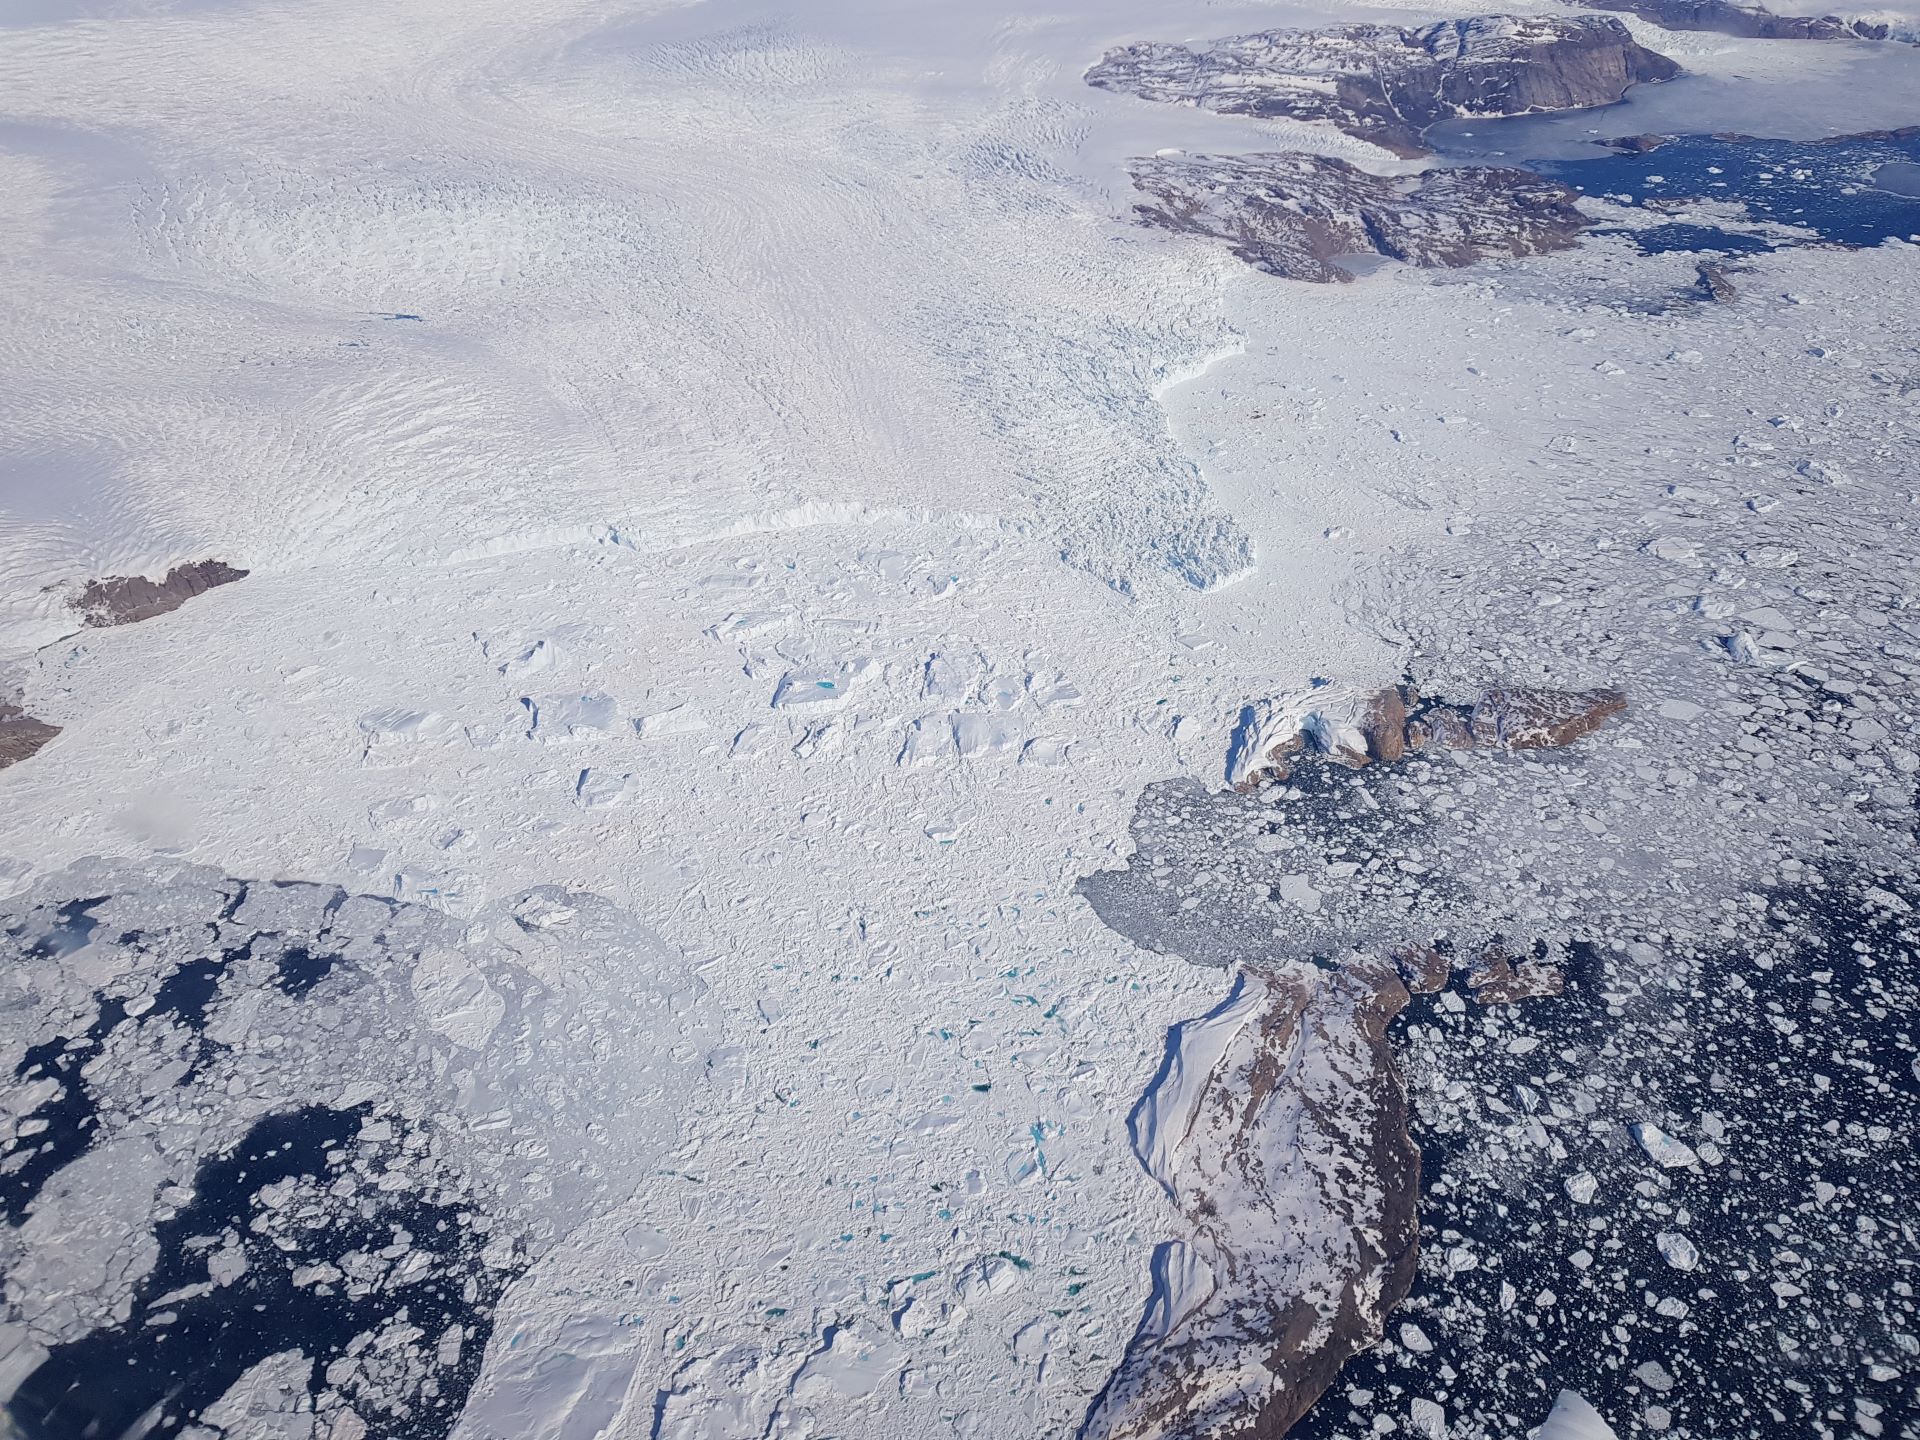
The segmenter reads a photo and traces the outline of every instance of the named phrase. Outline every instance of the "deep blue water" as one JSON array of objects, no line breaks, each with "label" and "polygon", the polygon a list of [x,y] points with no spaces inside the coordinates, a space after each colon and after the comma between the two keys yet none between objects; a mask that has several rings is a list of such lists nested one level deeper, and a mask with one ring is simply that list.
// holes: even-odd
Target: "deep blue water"
[{"label": "deep blue water", "polygon": [[[1444,1403],[1453,1440],[1508,1440],[1542,1421],[1562,1386],[1582,1392],[1627,1440],[1654,1435],[1754,1440],[1824,1435],[1920,1437],[1920,1398],[1911,1355],[1920,1249],[1912,1208],[1920,1187],[1920,928],[1913,919],[1920,893],[1902,876],[1838,872],[1822,887],[1768,893],[1768,943],[1672,957],[1668,974],[1626,976],[1602,947],[1576,946],[1564,997],[1453,1011],[1417,996],[1400,1025],[1425,1027],[1419,1059],[1505,1100],[1500,1112],[1449,1121],[1416,1082],[1413,1131],[1422,1152],[1422,1267],[1412,1295],[1387,1325],[1389,1341],[1357,1357],[1288,1440],[1373,1440],[1377,1418],[1404,1416],[1409,1394]],[[1669,1170],[1651,1164],[1625,1136],[1621,1121],[1655,1117],[1700,1146],[1708,1113],[1725,1132],[1717,1162]],[[1490,1132],[1541,1116],[1566,1157]],[[1677,1270],[1656,1249],[1661,1232],[1683,1232],[1698,1245],[1698,1268]],[[1579,1169],[1597,1178],[1592,1203],[1574,1202],[1562,1182]],[[1405,1323],[1418,1324],[1432,1349],[1396,1344]],[[1540,1041],[1539,1048],[1516,1056],[1505,1042],[1521,1034]],[[1458,1270],[1445,1257],[1463,1246],[1478,1263]],[[1595,1113],[1581,1113],[1582,1091],[1600,1099]]]},{"label": "deep blue water", "polygon": [[[1825,241],[1861,247],[1920,234],[1920,199],[1903,180],[1912,168],[1890,170],[1885,186],[1875,179],[1885,166],[1911,167],[1920,160],[1920,132],[1896,136],[1805,142],[1697,135],[1677,136],[1649,153],[1607,153],[1592,159],[1539,159],[1531,167],[1587,193],[1636,204],[1698,197],[1744,203],[1755,219],[1808,228]],[[1641,251],[1690,250],[1745,251],[1775,246],[1732,229],[1675,223],[1636,233]]]},{"label": "deep blue water", "polygon": [[[305,1353],[310,1391],[320,1393],[330,1364],[353,1363],[373,1335],[402,1322],[427,1337],[386,1362],[403,1376],[389,1385],[347,1380],[367,1435],[384,1440],[438,1440],[449,1432],[479,1370],[494,1304],[508,1277],[479,1260],[485,1237],[472,1207],[441,1196],[373,1193],[360,1204],[322,1208],[311,1196],[352,1177],[368,1106],[342,1110],[307,1105],[261,1118],[231,1152],[204,1161],[193,1180],[193,1201],[154,1231],[158,1259],[137,1287],[128,1319],[53,1348],[8,1403],[0,1429],[28,1440],[94,1440],[138,1436],[156,1440],[193,1430],[198,1417],[259,1361],[291,1350]],[[303,1268],[325,1264],[352,1273],[359,1258],[390,1251],[397,1239],[425,1262],[416,1279],[352,1288],[302,1277]],[[261,1220],[277,1212],[262,1198],[269,1185],[305,1183],[304,1207],[319,1212],[275,1226]],[[208,1238],[225,1235],[238,1246],[247,1261],[237,1279],[209,1285]],[[423,1363],[450,1326],[459,1326],[464,1344]]]},{"label": "deep blue water", "polygon": [[1768,252],[1778,247],[1774,243],[1759,237],[1710,226],[1674,223],[1633,232],[1636,246],[1644,254],[1708,251],[1729,254]]},{"label": "deep blue water", "polygon": [[[153,1261],[118,1318],[52,1347],[0,1405],[0,1436],[7,1440],[151,1440],[212,1434],[200,1420],[254,1365],[292,1351],[305,1357],[292,1382],[317,1404],[352,1405],[369,1440],[444,1440],[454,1426],[481,1365],[498,1297],[520,1268],[487,1263],[482,1253],[496,1231],[479,1190],[458,1169],[422,1163],[435,1139],[394,1113],[370,1131],[374,1105],[334,1108],[289,1094],[283,1107],[254,1120],[240,1138],[175,1179],[192,1197],[153,1225]],[[267,973],[266,983],[319,1009],[339,1005],[363,961],[264,931],[163,969],[142,1007],[117,994],[96,991],[86,1011],[25,1046],[10,1079],[46,1093],[0,1137],[0,1237],[27,1224],[49,1186],[98,1144],[152,1122],[144,1112],[133,1120],[109,1098],[144,1055],[185,1058],[178,1084],[211,1110],[204,1072],[226,1049],[210,1028],[218,1007]],[[12,953],[52,960],[99,939],[95,896],[0,924],[0,969]],[[177,932],[127,930],[115,942],[163,953],[178,944]],[[407,1170],[411,1183],[394,1188],[368,1180],[395,1166]],[[243,884],[228,898],[218,918],[229,921],[248,892]],[[230,1257],[216,1278],[212,1258],[223,1239]],[[320,1419],[316,1433],[328,1433],[338,1410]],[[233,1440],[264,1432],[227,1429]]]}]

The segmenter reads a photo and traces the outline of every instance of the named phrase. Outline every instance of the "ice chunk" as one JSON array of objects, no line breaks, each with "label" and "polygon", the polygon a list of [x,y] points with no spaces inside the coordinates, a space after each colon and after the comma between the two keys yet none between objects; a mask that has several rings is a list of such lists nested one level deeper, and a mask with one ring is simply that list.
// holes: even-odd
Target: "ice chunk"
[{"label": "ice chunk", "polygon": [[1030,676],[1027,683],[1029,693],[1036,704],[1043,710],[1048,711],[1080,705],[1083,693],[1063,677],[1054,675],[1048,677]]},{"label": "ice chunk", "polygon": [[1653,1391],[1664,1394],[1672,1390],[1675,1384],[1674,1376],[1656,1360],[1649,1360],[1634,1368],[1634,1376]]},{"label": "ice chunk", "polygon": [[745,640],[767,634],[781,627],[786,621],[786,616],[776,612],[756,611],[730,613],[719,623],[712,627],[708,633],[719,639]]},{"label": "ice chunk", "polygon": [[1679,1168],[1695,1164],[1698,1158],[1693,1149],[1665,1132],[1657,1125],[1650,1122],[1637,1122],[1629,1126],[1629,1131],[1649,1157],[1664,1168]]},{"label": "ice chunk", "polygon": [[630,798],[634,785],[634,778],[628,774],[617,774],[589,768],[580,772],[575,785],[576,802],[583,808],[604,808],[623,804]]},{"label": "ice chunk", "polygon": [[1067,764],[1068,746],[1066,742],[1050,738],[1039,738],[1027,742],[1020,755],[1019,764],[1046,767],[1059,767]]},{"label": "ice chunk", "polygon": [[529,706],[535,718],[529,733],[544,743],[591,738],[609,733],[617,722],[615,700],[604,694],[590,693],[561,696]]},{"label": "ice chunk", "polygon": [[1697,1248],[1687,1236],[1676,1232],[1662,1232],[1656,1236],[1656,1245],[1662,1257],[1669,1266],[1682,1271],[1692,1271],[1699,1263],[1699,1254]]},{"label": "ice chunk", "polygon": [[1565,1193],[1577,1204],[1588,1204],[1593,1200],[1598,1188],[1596,1177],[1590,1172],[1583,1170],[1567,1178],[1564,1184]]},{"label": "ice chunk", "polygon": [[540,638],[496,666],[497,672],[503,676],[514,677],[540,672],[552,668],[557,658],[556,647],[548,639]]},{"label": "ice chunk", "polygon": [[1024,1365],[1037,1366],[1048,1360],[1058,1336],[1058,1328],[1046,1320],[1033,1320],[1018,1330],[1012,1338],[1011,1346],[1015,1359]]},{"label": "ice chunk", "polygon": [[932,700],[960,701],[972,690],[979,668],[978,662],[936,653],[928,658],[923,670],[923,696]]},{"label": "ice chunk", "polygon": [[1568,1390],[1561,1390],[1544,1424],[1532,1433],[1531,1440],[1619,1440],[1618,1434],[1596,1410],[1578,1393]]},{"label": "ice chunk", "polygon": [[970,1306],[1007,1293],[1019,1286],[1022,1276],[1020,1266],[1005,1255],[980,1256],[963,1269],[955,1283],[956,1291],[961,1301]]},{"label": "ice chunk", "polygon": [[708,722],[698,710],[687,704],[681,703],[637,718],[634,722],[634,729],[641,738],[651,738],[697,733],[708,728]]},{"label": "ice chunk", "polygon": [[1019,726],[996,714],[960,713],[950,717],[955,748],[961,757],[972,759],[1008,753],[1019,743]]},{"label": "ice chunk", "polygon": [[1693,563],[1696,559],[1699,548],[1698,542],[1677,537],[1659,537],[1646,543],[1644,548],[1646,552],[1658,558],[1676,563]]},{"label": "ice chunk", "polygon": [[439,946],[423,952],[410,977],[410,987],[427,1025],[457,1046],[472,1050],[482,1049],[505,1013],[505,1002],[461,952]]},{"label": "ice chunk", "polygon": [[657,1229],[644,1225],[635,1225],[624,1231],[622,1238],[628,1250],[643,1264],[656,1261],[664,1257],[671,1247],[667,1236]]},{"label": "ice chunk", "polygon": [[359,718],[358,725],[367,753],[403,745],[441,745],[458,740],[464,731],[457,723],[435,712],[414,710],[401,707],[390,707],[370,711]]},{"label": "ice chunk", "polygon": [[808,1358],[793,1382],[790,1393],[797,1403],[816,1404],[838,1397],[857,1400],[873,1393],[905,1359],[901,1351],[885,1336],[858,1326],[838,1325],[828,1330],[823,1347]]},{"label": "ice chunk", "polygon": [[945,1305],[931,1301],[923,1297],[910,1298],[892,1316],[895,1331],[907,1339],[918,1339],[936,1333],[963,1312],[954,1312]]},{"label": "ice chunk", "polygon": [[947,720],[931,717],[924,717],[912,723],[907,730],[896,762],[902,766],[917,766],[935,763],[944,756],[951,753],[952,734]]},{"label": "ice chunk", "polygon": [[842,704],[851,694],[851,676],[839,670],[808,669],[787,672],[778,683],[771,704],[777,708],[786,708]]},{"label": "ice chunk", "polygon": [[1308,913],[1313,913],[1319,910],[1323,898],[1321,892],[1313,887],[1305,874],[1288,874],[1280,877],[1275,886],[1275,891],[1280,898]]}]

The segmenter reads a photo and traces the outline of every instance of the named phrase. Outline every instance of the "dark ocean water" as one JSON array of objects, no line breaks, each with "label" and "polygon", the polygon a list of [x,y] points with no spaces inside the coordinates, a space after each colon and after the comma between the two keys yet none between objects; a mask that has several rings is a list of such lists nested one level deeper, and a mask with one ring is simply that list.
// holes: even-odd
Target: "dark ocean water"
[{"label": "dark ocean water", "polygon": [[[230,1145],[179,1177],[181,1198],[156,1215],[153,1267],[137,1281],[119,1318],[49,1349],[0,1410],[0,1437],[16,1440],[79,1440],[212,1434],[201,1419],[250,1369],[273,1356],[300,1356],[287,1372],[289,1406],[318,1407],[322,1435],[350,1408],[373,1440],[441,1440],[453,1429],[482,1361],[496,1301],[518,1268],[484,1256],[494,1227],[477,1195],[458,1175],[428,1161],[440,1144],[432,1133],[373,1103],[336,1109],[291,1093]],[[213,1011],[260,980],[321,1013],[351,1002],[363,961],[264,935],[170,965],[139,1006],[111,993],[94,993],[87,1014],[26,1046],[10,1080],[40,1096],[0,1140],[0,1224],[18,1232],[84,1156],[140,1123],[101,1101],[121,1076],[157,1056],[178,1067],[173,1089],[200,1105],[217,1106],[219,1092],[203,1094],[226,1048],[209,1030]],[[103,896],[63,905],[47,924],[0,926],[0,960],[58,959],[88,941]],[[131,930],[115,943],[170,954],[169,935]],[[23,1301],[46,1308],[30,1287],[5,1291],[8,1320]],[[165,1095],[151,1100],[164,1117]]]},{"label": "dark ocean water", "polygon": [[[1823,886],[1767,895],[1768,943],[1672,957],[1646,979],[1646,958],[1581,947],[1566,996],[1500,1008],[1420,996],[1400,1027],[1423,1161],[1422,1258],[1417,1286],[1375,1351],[1359,1356],[1293,1434],[1306,1440],[1360,1440],[1390,1418],[1405,1432],[1412,1397],[1443,1404],[1452,1440],[1515,1440],[1543,1421],[1562,1387],[1582,1393],[1624,1437],[1920,1436],[1920,1011],[1920,888],[1858,874]],[[1698,1163],[1668,1168],[1654,1162],[1626,1127],[1651,1121],[1698,1154]],[[1594,1192],[1583,1204],[1568,1185],[1590,1175]]]},{"label": "dark ocean water", "polygon": [[[368,1384],[360,1398],[359,1417],[371,1435],[419,1440],[447,1435],[463,1406],[482,1359],[492,1306],[506,1278],[479,1261],[484,1239],[469,1208],[431,1198],[381,1195],[357,1206],[308,1206],[279,1225],[260,1222],[279,1205],[279,1192],[314,1194],[352,1179],[369,1107],[343,1110],[309,1105],[265,1116],[231,1152],[203,1163],[193,1181],[193,1200],[154,1232],[159,1261],[138,1287],[129,1319],[56,1348],[23,1382],[6,1414],[23,1440],[66,1440],[182,1434],[257,1363],[288,1351],[303,1353],[298,1392],[303,1400],[335,1362],[352,1363],[391,1329],[417,1330],[430,1339],[456,1336],[426,1370],[389,1387]],[[245,1258],[238,1277],[208,1286],[209,1254],[229,1247]],[[394,1267],[377,1261],[398,1248],[421,1277],[403,1285],[386,1278]],[[324,1284],[307,1277],[322,1266],[336,1277]],[[363,1286],[342,1282],[342,1275],[376,1277]]]},{"label": "dark ocean water", "polygon": [[[1920,133],[1811,143],[1704,135],[1679,135],[1646,154],[1612,152],[1593,159],[1533,161],[1531,167],[1589,194],[1644,205],[1695,198],[1740,202],[1754,218],[1809,229],[1823,241],[1861,247],[1920,234],[1920,195],[1880,186],[1874,178],[1887,167],[1920,162]],[[1768,248],[1751,237],[1713,227],[1675,226],[1640,233],[1642,250]]]}]

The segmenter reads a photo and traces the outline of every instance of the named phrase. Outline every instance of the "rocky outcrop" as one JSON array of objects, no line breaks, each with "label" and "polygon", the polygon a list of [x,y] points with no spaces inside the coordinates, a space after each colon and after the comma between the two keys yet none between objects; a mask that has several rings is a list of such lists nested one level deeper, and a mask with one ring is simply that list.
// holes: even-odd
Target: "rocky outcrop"
[{"label": "rocky outcrop", "polygon": [[1374,962],[1329,974],[1308,970],[1243,977],[1222,1007],[1170,1034],[1166,1064],[1134,1115],[1135,1147],[1180,1210],[1182,1236],[1158,1248],[1144,1319],[1082,1428],[1082,1440],[1280,1440],[1331,1383],[1347,1357],[1377,1341],[1387,1316],[1410,1289],[1417,1261],[1419,1153],[1408,1134],[1408,1106],[1385,1031],[1409,996],[1390,964]]},{"label": "rocky outcrop", "polygon": [[60,733],[60,728],[26,714],[18,705],[0,701],[0,769],[4,769],[31,757]]},{"label": "rocky outcrop", "polygon": [[1493,686],[1469,707],[1424,697],[1410,683],[1370,692],[1341,691],[1320,705],[1250,706],[1243,714],[1228,756],[1228,783],[1246,793],[1269,781],[1285,781],[1302,759],[1315,756],[1351,768],[1394,763],[1409,753],[1446,750],[1551,748],[1572,744],[1627,711],[1625,693],[1611,688],[1565,691],[1529,686]]},{"label": "rocky outcrop", "polygon": [[1447,168],[1404,179],[1375,176],[1339,159],[1302,154],[1280,153],[1233,156],[1176,155],[1137,160],[1131,168],[1136,187],[1148,198],[1134,211],[1141,224],[1223,240],[1243,260],[1272,275],[1317,282],[1347,282],[1355,276],[1334,261],[1345,256],[1379,255],[1421,267],[1460,267],[1494,256],[1518,256],[1569,248],[1591,221],[1576,208],[1577,191],[1529,171],[1478,167]]},{"label": "rocky outcrop", "polygon": [[1471,996],[1482,1005],[1515,1004],[1528,1000],[1559,996],[1565,992],[1565,976],[1559,969],[1540,960],[1519,958],[1508,955],[1500,946],[1496,945],[1487,950],[1469,970],[1466,979],[1466,986]]},{"label": "rocky outcrop", "polygon": [[1892,32],[1886,23],[1828,15],[1820,17],[1775,15],[1759,5],[1741,5],[1728,0],[1569,0],[1574,4],[1591,8],[1633,14],[1669,30],[1709,32],[1744,38],[1777,39],[1851,39],[1886,40]]},{"label": "rocky outcrop", "polygon": [[1086,74],[1089,83],[1104,89],[1229,113],[1329,122],[1347,133],[1403,155],[1425,154],[1421,133],[1437,120],[1466,116],[1491,117],[1615,104],[1633,84],[1666,80],[1680,73],[1676,63],[1637,44],[1623,24],[1613,18],[1485,16],[1445,21],[1415,29],[1361,23],[1318,30],[1278,30],[1227,38],[1197,49],[1175,44],[1140,43],[1110,52]]},{"label": "rocky outcrop", "polygon": [[1730,302],[1736,298],[1739,290],[1722,265],[1703,261],[1696,265],[1697,278],[1695,288],[1696,296],[1701,299],[1724,303]]},{"label": "rocky outcrop", "polygon": [[159,581],[138,577],[111,577],[88,581],[72,604],[89,627],[107,627],[134,623],[171,612],[189,600],[209,590],[244,578],[249,572],[211,559],[175,566]]},{"label": "rocky outcrop", "polygon": [[1609,720],[1626,712],[1626,695],[1615,689],[1560,691],[1534,687],[1497,687],[1486,692],[1472,710],[1471,727],[1475,743],[1513,749],[1563,747],[1596,731]]}]

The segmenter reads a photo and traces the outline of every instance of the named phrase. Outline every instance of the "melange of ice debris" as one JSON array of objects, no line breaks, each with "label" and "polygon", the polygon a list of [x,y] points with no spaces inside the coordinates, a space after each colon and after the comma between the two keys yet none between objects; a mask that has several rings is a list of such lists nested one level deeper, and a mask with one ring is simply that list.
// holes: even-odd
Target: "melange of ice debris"
[{"label": "melange of ice debris", "polygon": [[[1751,310],[1721,374],[1697,375],[1701,354],[1680,334],[1665,371],[1674,422],[1656,438],[1586,426],[1578,409],[1544,457],[1557,503],[1527,513],[1525,547],[1459,530],[1447,566],[1397,566],[1381,587],[1414,652],[1445,675],[1519,666],[1540,676],[1604,674],[1636,696],[1635,714],[1611,745],[1601,736],[1559,780],[1557,802],[1508,808],[1536,855],[1580,878],[1576,909],[1532,934],[1556,945],[1566,993],[1514,1009],[1477,1010],[1452,991],[1416,1005],[1404,1032],[1416,1134],[1430,1163],[1421,1283],[1382,1350],[1359,1361],[1299,1434],[1346,1437],[1425,1416],[1467,1440],[1520,1433],[1541,1420],[1558,1385],[1577,1385],[1623,1433],[1903,1435],[1916,1403],[1912,1228],[1900,1219],[1916,1131],[1914,785],[1920,759],[1920,614],[1907,591],[1915,540],[1906,425],[1916,385],[1870,326],[1845,349],[1808,340],[1794,295]],[[1538,895],[1524,873],[1467,910],[1524,912]],[[1599,335],[1599,322],[1569,319],[1574,343]],[[1502,805],[1502,792],[1475,789],[1472,805]],[[1692,343],[1713,344],[1723,322],[1713,318]]]},{"label": "melange of ice debris", "polygon": [[[0,1048],[12,1071],[0,1140],[0,1269],[20,1384],[12,1406],[34,1434],[120,1433],[150,1412],[180,1435],[264,1433],[283,1416],[318,1416],[333,1434],[446,1435],[466,1403],[505,1284],[600,1204],[628,1194],[678,1127],[676,1097],[701,1082],[697,1050],[671,1056],[655,1041],[669,1023],[677,1042],[703,1033],[694,988],[648,937],[598,897],[540,890],[503,902],[471,929],[434,911],[312,884],[244,882],[193,868],[86,862],[43,879],[0,913],[8,992]],[[603,1005],[617,987],[623,998],[617,1028]]]},{"label": "melange of ice debris", "polygon": [[1908,1215],[1920,1135],[1920,1043],[1911,1019],[1920,996],[1920,890],[1909,873],[1841,870],[1725,908],[1699,942],[1656,947],[1640,942],[1577,947],[1566,994],[1518,1009],[1473,1010],[1451,991],[1413,1005],[1399,1038],[1425,1170],[1420,1280],[1383,1346],[1349,1366],[1341,1385],[1296,1433],[1311,1440],[1368,1433],[1379,1415],[1404,1419],[1409,1395],[1441,1408],[1448,1435],[1477,1440],[1523,1432],[1546,1413],[1558,1388],[1573,1387],[1622,1432],[1721,1437],[1772,1433],[1901,1436],[1920,1384],[1920,1303],[1909,1279],[1920,1253]]}]

